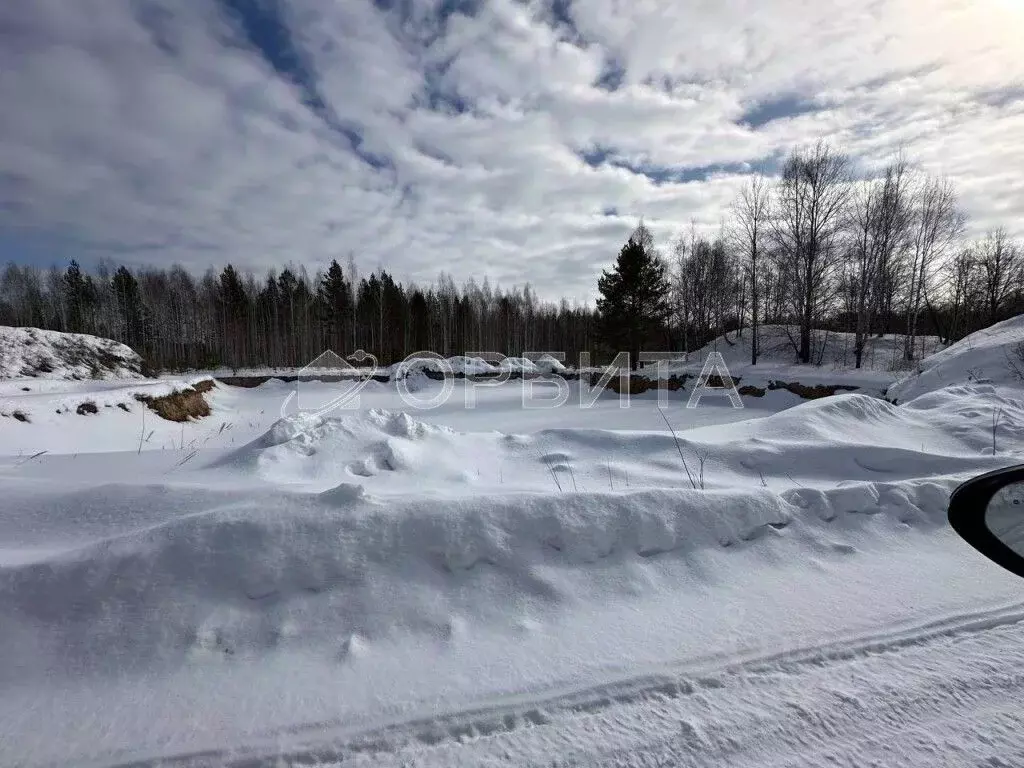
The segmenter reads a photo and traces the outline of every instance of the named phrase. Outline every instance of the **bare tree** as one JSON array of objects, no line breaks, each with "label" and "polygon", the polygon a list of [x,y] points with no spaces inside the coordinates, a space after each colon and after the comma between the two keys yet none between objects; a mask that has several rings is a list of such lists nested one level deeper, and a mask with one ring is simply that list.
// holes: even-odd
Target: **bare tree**
[{"label": "bare tree", "polygon": [[751,342],[751,364],[756,365],[759,352],[758,343],[758,331],[761,277],[758,264],[763,262],[762,255],[765,250],[771,213],[771,198],[769,184],[762,176],[753,176],[743,188],[732,206],[732,218],[730,235],[738,253],[742,254],[744,268],[750,288]]},{"label": "bare tree", "polygon": [[691,315],[690,290],[687,283],[686,264],[688,256],[688,247],[686,238],[681,235],[672,243],[673,260],[670,273],[671,297],[673,312],[672,322],[678,327],[682,336],[682,346],[684,354],[689,352],[689,336],[691,325]]},{"label": "bare tree", "polygon": [[984,292],[985,307],[987,311],[987,323],[992,324],[999,320],[1005,303],[1011,298],[1015,290],[1019,290],[1022,277],[1022,268],[1020,251],[1017,245],[1010,240],[1004,229],[998,228],[990,233],[977,247],[977,261],[980,268],[980,276]]},{"label": "bare tree", "polygon": [[847,290],[855,319],[854,355],[856,368],[862,367],[864,349],[875,315],[886,311],[886,303],[889,299],[888,280],[891,276],[891,266],[896,263],[907,242],[910,209],[908,197],[909,177],[906,161],[899,157],[895,162],[888,166],[882,178],[863,182],[851,195],[848,230],[849,236],[848,256],[851,262],[851,270],[847,277]]},{"label": "bare tree", "polygon": [[964,229],[965,218],[958,207],[957,194],[951,183],[947,179],[927,178],[917,192],[912,229],[912,240],[907,301],[907,326],[904,349],[904,359],[909,361],[914,359],[914,347],[923,297],[926,293],[935,267],[962,234]]},{"label": "bare tree", "polygon": [[976,294],[977,280],[977,263],[974,251],[967,247],[962,249],[948,261],[944,268],[945,286],[948,302],[949,323],[946,337],[943,341],[948,342],[966,333],[968,308]]},{"label": "bare tree", "polygon": [[797,353],[801,362],[811,362],[811,333],[814,321],[820,314],[828,298],[839,251],[838,237],[845,223],[845,210],[850,194],[848,158],[835,152],[826,143],[820,142],[812,148],[796,150],[786,162],[778,188],[772,234],[776,244],[781,274],[790,284],[789,303],[800,329]]}]

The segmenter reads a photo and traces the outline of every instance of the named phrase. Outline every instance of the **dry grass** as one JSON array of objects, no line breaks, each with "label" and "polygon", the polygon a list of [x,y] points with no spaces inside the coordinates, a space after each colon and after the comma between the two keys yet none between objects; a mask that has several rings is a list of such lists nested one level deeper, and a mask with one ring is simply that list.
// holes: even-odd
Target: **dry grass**
[{"label": "dry grass", "polygon": [[211,390],[216,384],[211,380],[204,380],[186,389],[177,391],[165,396],[155,398],[140,394],[135,395],[136,400],[143,403],[160,417],[173,422],[185,422],[191,419],[199,419],[210,415],[211,410],[203,395]]}]

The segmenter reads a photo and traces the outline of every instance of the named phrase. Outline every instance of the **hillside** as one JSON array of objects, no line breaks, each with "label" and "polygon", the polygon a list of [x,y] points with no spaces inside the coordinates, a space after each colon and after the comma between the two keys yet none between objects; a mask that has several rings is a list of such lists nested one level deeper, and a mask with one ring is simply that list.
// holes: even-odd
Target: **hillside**
[{"label": "hillside", "polygon": [[[778,325],[766,325],[759,328],[759,354],[757,366],[751,366],[751,333],[748,327],[740,337],[731,332],[715,339],[683,359],[663,363],[659,373],[663,377],[682,374],[698,375],[710,353],[721,353],[731,375],[743,384],[763,388],[773,381],[798,383],[805,386],[852,386],[865,393],[880,396],[905,373],[907,364],[903,359],[904,335],[890,335],[869,338],[866,342],[861,369],[854,368],[854,334],[822,330],[813,331],[811,364],[799,364],[795,348],[797,328]],[[919,337],[915,346],[916,354],[921,357],[939,349],[940,343],[936,336]]]},{"label": "hillside", "polygon": [[948,386],[974,382],[1005,387],[1021,387],[1024,383],[1024,314],[1004,321],[974,333],[923,360],[914,373],[891,386],[886,396],[897,402],[904,402]]},{"label": "hillside", "polygon": [[[817,329],[812,332],[812,366],[833,370],[855,369],[854,343],[856,334]],[[799,329],[793,326],[765,325],[758,328],[759,346],[758,365],[794,365],[799,363],[795,345],[798,340]],[[904,335],[890,334],[880,337],[871,336],[866,340],[861,369],[887,372],[906,368],[903,358]],[[738,337],[735,331],[716,338],[696,352],[690,354],[689,360],[704,360],[710,352],[720,352],[728,364],[750,364],[752,332],[748,327]],[[927,356],[941,347],[936,336],[921,336],[914,345],[917,357]]]},{"label": "hillside", "polygon": [[71,380],[125,378],[142,378],[143,359],[127,346],[112,340],[85,334],[65,333],[35,328],[17,328],[0,326],[0,379],[29,378],[67,379]]}]

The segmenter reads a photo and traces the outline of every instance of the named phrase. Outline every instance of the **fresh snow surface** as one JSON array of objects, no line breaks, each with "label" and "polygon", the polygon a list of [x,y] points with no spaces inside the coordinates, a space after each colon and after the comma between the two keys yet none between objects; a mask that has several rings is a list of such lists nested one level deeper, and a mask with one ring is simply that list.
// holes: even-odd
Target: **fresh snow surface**
[{"label": "fresh snow surface", "polygon": [[141,378],[142,359],[127,346],[112,340],[84,334],[63,333],[35,328],[17,328],[0,326],[0,380],[27,377],[80,380],[85,379]]},{"label": "fresh snow surface", "polygon": [[[423,411],[401,401],[394,384],[366,383],[357,408],[316,415],[280,410],[297,385],[273,380],[251,390],[219,386],[206,395],[214,414],[181,426],[111,406],[93,415],[57,414],[47,398],[116,397],[114,383],[25,393],[10,385],[2,395],[35,416],[29,423],[0,420],[0,765],[627,766],[1024,765],[1024,584],[968,548],[945,525],[947,495],[964,478],[1023,460],[1024,410],[1021,390],[976,382],[937,389],[901,406],[858,393],[804,403],[786,391],[771,391],[742,410],[713,395],[687,410],[685,392],[635,396],[627,409],[608,391],[581,409],[581,384],[570,381],[568,402],[550,408],[559,385],[543,380],[490,385],[459,380],[443,405]],[[414,394],[424,400],[445,393],[442,383],[422,378]],[[324,401],[350,384],[302,382]],[[991,411],[1003,414],[993,447]]]},{"label": "fresh snow surface", "polygon": [[999,323],[974,333],[923,360],[915,372],[892,386],[886,395],[891,399],[904,402],[954,383],[982,382],[1017,389],[1024,387],[1024,314]]}]

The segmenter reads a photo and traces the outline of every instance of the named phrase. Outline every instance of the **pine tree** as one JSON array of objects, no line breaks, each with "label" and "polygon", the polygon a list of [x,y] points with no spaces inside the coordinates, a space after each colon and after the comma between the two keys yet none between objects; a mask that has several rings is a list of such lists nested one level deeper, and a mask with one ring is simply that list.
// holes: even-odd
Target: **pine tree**
[{"label": "pine tree", "polygon": [[666,267],[652,246],[649,232],[640,224],[623,247],[612,270],[603,272],[597,285],[601,295],[597,302],[600,336],[603,342],[615,352],[624,350],[629,352],[631,368],[637,369],[640,353],[644,346],[663,330],[670,311],[668,302],[669,286],[666,276]]}]

